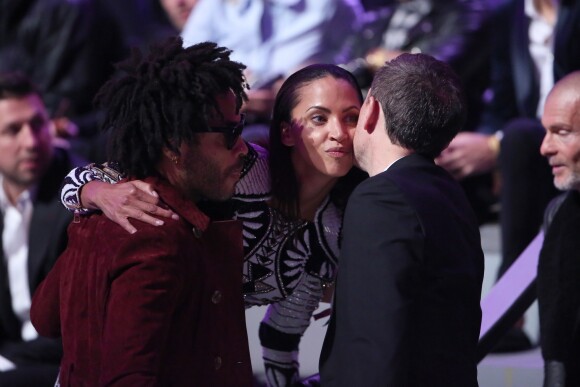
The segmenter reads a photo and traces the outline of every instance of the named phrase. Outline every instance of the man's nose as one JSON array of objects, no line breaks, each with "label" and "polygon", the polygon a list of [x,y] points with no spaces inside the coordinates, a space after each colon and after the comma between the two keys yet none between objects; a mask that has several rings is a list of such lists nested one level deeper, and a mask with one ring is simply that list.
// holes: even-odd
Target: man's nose
[{"label": "man's nose", "polygon": [[543,140],[540,148],[540,152],[543,156],[547,156],[554,153],[553,144],[553,138],[552,140],[553,135],[549,132],[547,132]]}]

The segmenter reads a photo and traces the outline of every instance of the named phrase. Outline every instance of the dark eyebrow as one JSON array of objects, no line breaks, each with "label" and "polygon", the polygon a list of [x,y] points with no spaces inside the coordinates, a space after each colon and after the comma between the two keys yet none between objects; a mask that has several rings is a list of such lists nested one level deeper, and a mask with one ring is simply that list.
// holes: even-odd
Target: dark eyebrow
[{"label": "dark eyebrow", "polygon": [[355,109],[355,110],[360,111],[360,107],[355,106],[357,105],[353,105],[351,106],[344,109],[343,108],[343,112],[344,112]]},{"label": "dark eyebrow", "polygon": [[[331,113],[331,110],[323,106],[315,105],[316,106],[312,106],[306,110],[307,112],[311,110],[320,110],[329,113]],[[361,109],[355,105],[352,105],[342,110],[342,112],[346,112],[350,110],[354,109],[358,111]]]},{"label": "dark eyebrow", "polygon": [[37,112],[30,120],[31,122],[36,120],[49,121],[49,120],[45,115],[40,112]]},{"label": "dark eyebrow", "polygon": [[23,125],[27,123],[31,123],[33,124],[37,122],[45,123],[49,121],[49,117],[48,119],[42,112],[37,112],[29,119],[23,120],[21,121],[11,122],[6,125],[5,128],[22,128]]},{"label": "dark eyebrow", "polygon": [[329,113],[331,112],[330,109],[327,108],[322,106],[316,105],[314,106],[309,107],[306,111],[307,112],[311,110],[320,110]]},{"label": "dark eyebrow", "polygon": [[557,123],[559,124],[554,124],[549,127],[548,130],[551,131],[556,131],[563,130],[572,131],[573,128],[570,126],[563,124]]}]

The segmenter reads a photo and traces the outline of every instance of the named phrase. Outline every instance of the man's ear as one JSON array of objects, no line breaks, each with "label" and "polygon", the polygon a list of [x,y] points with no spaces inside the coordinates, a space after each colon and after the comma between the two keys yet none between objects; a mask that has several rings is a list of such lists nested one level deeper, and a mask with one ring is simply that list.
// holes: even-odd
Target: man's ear
[{"label": "man's ear", "polygon": [[281,141],[283,145],[290,146],[294,146],[295,144],[294,138],[292,137],[291,132],[291,125],[288,123],[284,122],[281,124],[280,131]]},{"label": "man's ear", "polygon": [[166,147],[162,147],[164,148],[162,149],[164,157],[165,157],[173,163],[173,164],[178,165],[178,164],[180,160],[180,155]]},{"label": "man's ear", "polygon": [[370,134],[374,131],[378,123],[381,112],[380,105],[376,99],[372,96],[368,95],[364,102],[364,107],[362,113],[362,117],[358,118],[363,120],[362,125],[363,129]]}]

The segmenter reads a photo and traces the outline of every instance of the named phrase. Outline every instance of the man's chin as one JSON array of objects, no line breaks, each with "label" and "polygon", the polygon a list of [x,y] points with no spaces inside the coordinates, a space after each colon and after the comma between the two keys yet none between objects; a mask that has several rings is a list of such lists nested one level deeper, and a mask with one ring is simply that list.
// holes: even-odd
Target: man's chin
[{"label": "man's chin", "polygon": [[220,192],[215,192],[211,194],[206,196],[206,199],[213,201],[221,202],[229,200],[232,198],[235,192],[233,188],[229,190],[224,190]]},{"label": "man's chin", "polygon": [[562,191],[575,190],[580,190],[580,176],[572,175],[574,176],[569,176],[561,178],[556,177],[554,180],[554,184],[556,188]]},{"label": "man's chin", "polygon": [[26,188],[26,189],[35,184],[39,181],[41,174],[37,171],[28,171],[24,173],[19,173],[17,177],[11,179],[10,177],[5,175],[5,179],[14,181],[13,183]]}]

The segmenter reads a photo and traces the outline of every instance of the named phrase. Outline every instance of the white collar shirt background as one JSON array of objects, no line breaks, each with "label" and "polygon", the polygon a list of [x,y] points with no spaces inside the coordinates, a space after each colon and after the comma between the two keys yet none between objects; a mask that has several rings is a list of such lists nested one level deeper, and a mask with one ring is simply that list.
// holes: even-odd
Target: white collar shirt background
[{"label": "white collar shirt background", "polygon": [[26,190],[19,196],[16,204],[12,206],[3,188],[3,178],[0,174],[0,207],[3,219],[2,242],[5,263],[7,270],[13,312],[22,324],[21,333],[23,340],[28,341],[37,338],[38,334],[32,325],[30,318],[31,297],[28,274],[28,238],[33,209],[33,202],[34,190]]},{"label": "white collar shirt background", "polygon": [[383,47],[389,50],[400,50],[408,42],[408,32],[418,24],[432,9],[433,5],[431,0],[414,0],[401,3],[397,6],[392,16],[388,27],[383,34]]},{"label": "white collar shirt background", "polygon": [[[528,35],[529,35],[529,50],[535,67],[537,80],[540,87],[539,92],[539,100],[536,112],[536,117],[541,118],[546,98],[554,83],[554,74],[553,70],[554,54],[554,34],[555,26],[551,24],[539,13],[534,4],[534,0],[525,0],[524,10],[526,15],[530,20]],[[559,3],[555,2],[556,6]]]},{"label": "white collar shirt background", "polygon": [[344,41],[355,30],[360,4],[358,0],[200,0],[192,11],[182,33],[185,47],[204,41],[212,41],[233,50],[232,59],[243,63],[248,67],[250,85],[255,89],[268,85],[279,77],[286,77],[312,58],[319,62],[334,63],[334,58],[340,51],[339,43]]}]

